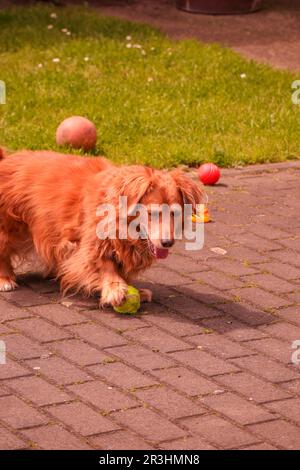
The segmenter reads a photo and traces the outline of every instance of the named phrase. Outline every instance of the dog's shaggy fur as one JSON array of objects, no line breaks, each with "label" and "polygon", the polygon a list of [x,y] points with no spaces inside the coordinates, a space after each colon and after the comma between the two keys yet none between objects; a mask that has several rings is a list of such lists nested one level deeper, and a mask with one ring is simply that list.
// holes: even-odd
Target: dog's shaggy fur
[{"label": "dog's shaggy fur", "polygon": [[[0,150],[0,290],[10,290],[16,287],[13,263],[26,258],[33,248],[45,265],[48,273],[59,279],[63,290],[84,291],[88,294],[101,292],[101,303],[116,306],[123,302],[128,284],[141,271],[149,267],[155,259],[149,247],[148,240],[138,239],[99,239],[95,233],[98,222],[97,209],[101,203],[114,204],[118,215],[118,200],[120,195],[128,197],[128,206],[140,202],[147,205],[154,203],[181,204],[186,202],[194,205],[201,203],[203,194],[201,186],[195,183],[180,171],[164,172],[141,166],[115,166],[104,158],[87,158],[44,151],[21,151],[9,156]],[[153,246],[162,247],[159,237],[150,242]],[[150,300],[149,292],[143,294]]]}]

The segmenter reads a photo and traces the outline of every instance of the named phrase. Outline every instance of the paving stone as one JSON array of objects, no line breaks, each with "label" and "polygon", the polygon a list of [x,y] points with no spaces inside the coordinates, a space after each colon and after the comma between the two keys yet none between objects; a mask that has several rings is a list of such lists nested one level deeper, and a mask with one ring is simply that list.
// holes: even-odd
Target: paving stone
[{"label": "paving stone", "polygon": [[127,333],[126,336],[135,341],[139,342],[155,351],[167,352],[179,350],[191,349],[191,345],[181,340],[162,331],[158,328],[154,327],[150,327],[132,331]]},{"label": "paving stone", "polygon": [[269,358],[279,360],[277,361],[282,362],[285,364],[290,364],[291,362],[292,349],[290,343],[281,341],[275,338],[260,339],[262,340],[252,341],[248,342],[247,345],[250,348],[269,356]]},{"label": "paving stone", "polygon": [[300,339],[300,327],[297,327],[291,324],[283,322],[279,322],[274,324],[263,327],[263,331],[267,333],[268,335],[277,337],[290,343],[290,344],[294,341],[298,339]]},{"label": "paving stone", "polygon": [[[98,309],[96,310],[92,310],[82,311],[81,314],[86,318],[92,320],[109,327],[114,329],[117,331],[125,331],[140,328],[147,326],[138,316],[130,316],[124,315],[105,309],[102,310]],[[145,308],[148,308],[148,304],[145,304]],[[157,312],[158,309],[156,305],[155,311]]]},{"label": "paving stone", "polygon": [[286,296],[289,300],[291,304],[292,303],[297,304],[299,307],[300,301],[300,290],[298,290],[292,293],[286,294]]},{"label": "paving stone", "polygon": [[18,307],[4,300],[0,300],[0,310],[1,320],[2,322],[12,320],[32,317],[32,313],[26,308],[22,307]]},{"label": "paving stone", "polygon": [[230,302],[222,305],[218,305],[218,309],[227,314],[233,317],[237,320],[245,323],[248,325],[255,327],[261,325],[265,325],[274,322],[274,316],[258,308],[249,305],[244,302]]},{"label": "paving stone", "polygon": [[291,265],[280,262],[272,261],[274,262],[270,262],[259,265],[259,267],[262,271],[271,273],[283,279],[290,280],[299,279],[300,277],[300,269],[297,268]]},{"label": "paving stone", "polygon": [[221,376],[216,379],[222,386],[237,392],[241,394],[249,400],[254,401],[258,403],[263,403],[278,400],[285,398],[289,398],[291,395],[287,392],[276,386],[260,379],[246,372],[242,372],[243,373],[225,375]]},{"label": "paving stone", "polygon": [[255,275],[251,275],[244,278],[247,284],[253,285],[270,291],[275,292],[280,295],[281,294],[289,293],[295,291],[295,285],[289,282],[279,278],[271,274],[257,274]]},{"label": "paving stone", "polygon": [[41,295],[28,288],[23,287],[10,292],[1,292],[1,297],[7,301],[15,303],[22,307],[28,307],[32,306],[45,304],[49,303],[48,298]]},{"label": "paving stone", "polygon": [[286,450],[298,450],[300,446],[300,428],[290,423],[283,420],[274,421],[260,424],[253,425],[250,428],[253,432],[271,442],[272,444],[277,445]]},{"label": "paving stone", "polygon": [[186,340],[196,345],[198,349],[210,351],[219,356],[223,359],[228,359],[238,357],[248,356],[254,353],[242,345],[238,343],[229,340],[221,335],[215,334],[203,334],[189,337],[186,337]]},{"label": "paving stone", "polygon": [[133,395],[129,396],[126,394],[119,391],[116,387],[110,386],[101,381],[96,381],[95,381],[78,384],[70,386],[69,389],[74,393],[79,396],[84,400],[92,404],[97,407],[100,411],[109,412],[117,410],[124,410],[128,408],[138,406],[138,402],[135,400]]},{"label": "paving stone", "polygon": [[175,388],[185,393],[190,396],[200,396],[212,393],[218,389],[218,387],[216,383],[203,377],[196,373],[191,371],[186,368],[182,366],[177,366],[179,367],[175,367],[153,371],[151,373],[159,379],[164,382],[171,385]]},{"label": "paving stone", "polygon": [[73,399],[71,395],[69,395],[59,388],[53,385],[38,377],[34,377],[23,377],[7,381],[7,386],[16,392],[26,400],[34,402],[36,405],[41,406],[53,404],[58,403],[62,403]]},{"label": "paving stone", "polygon": [[148,271],[143,275],[143,279],[168,286],[172,286],[181,285],[190,282],[190,279],[187,277],[185,277],[175,271],[163,268],[164,267],[156,267]]},{"label": "paving stone", "polygon": [[[197,301],[189,296],[188,297],[177,291],[176,290],[166,298],[160,300],[165,306],[174,310],[185,317],[187,317],[192,320],[200,320],[204,318],[211,318],[221,316],[221,312],[217,309],[212,306],[206,305],[203,303],[204,299],[202,298]],[[186,318],[182,318],[182,322],[186,322]]]},{"label": "paving stone", "polygon": [[97,412],[83,403],[79,402],[75,402],[73,403],[63,404],[55,406],[51,406],[48,410],[49,413],[63,423],[73,428],[78,433],[84,436],[88,436],[105,432],[113,431],[120,428],[115,423],[101,415],[100,412]]},{"label": "paving stone", "polygon": [[41,345],[38,341],[34,341],[26,337],[21,334],[11,334],[2,337],[6,344],[6,348],[8,353],[12,355],[16,358],[21,360],[28,359],[39,358],[50,353],[50,349],[45,345]]},{"label": "paving stone", "polygon": [[282,297],[277,296],[262,289],[254,287],[242,288],[244,289],[232,290],[230,291],[232,295],[236,298],[247,301],[259,306],[261,308],[266,309],[279,308],[291,304],[290,301]]},{"label": "paving stone", "polygon": [[181,439],[161,444],[160,444],[159,448],[163,450],[196,450],[194,449],[201,450],[216,450],[216,448],[209,444],[203,439],[199,437],[194,436],[192,437],[188,437]]},{"label": "paving stone", "polygon": [[232,359],[232,362],[242,369],[246,369],[263,378],[273,383],[278,383],[287,381],[295,379],[299,377],[299,373],[295,369],[291,369],[283,366],[265,357],[261,356],[250,356],[252,357]]},{"label": "paving stone", "polygon": [[198,349],[195,350],[178,352],[171,353],[170,356],[180,362],[199,371],[200,372],[208,376],[213,376],[227,373],[234,372],[238,370],[234,365]]},{"label": "paving stone", "polygon": [[57,342],[51,345],[52,349],[57,352],[61,355],[70,360],[82,366],[86,366],[94,364],[102,363],[107,361],[112,360],[111,356],[89,345],[83,341],[79,339],[71,339],[68,340]]},{"label": "paving stone", "polygon": [[2,335],[11,333],[15,330],[3,324],[0,324],[0,336],[2,336]]},{"label": "paving stone", "polygon": [[5,396],[0,398],[0,420],[12,427],[16,429],[19,429],[36,426],[44,424],[48,421],[47,417],[42,414],[18,398],[13,396]]},{"label": "paving stone", "polygon": [[95,365],[88,368],[92,373],[104,379],[113,384],[118,385],[127,389],[134,389],[151,386],[157,384],[157,380],[139,372],[132,368],[121,362],[111,362],[109,361],[104,364],[99,365]]},{"label": "paving stone", "polygon": [[194,402],[165,387],[152,387],[154,388],[143,390],[138,390],[135,394],[139,399],[155,408],[163,413],[173,419],[185,417],[188,416],[204,414],[207,410],[200,405]]},{"label": "paving stone", "polygon": [[0,380],[29,375],[32,374],[27,369],[8,357],[6,359],[6,363],[4,364],[0,364]]},{"label": "paving stone", "polygon": [[214,307],[220,304],[223,304],[231,299],[231,295],[226,291],[221,291],[216,288],[196,282],[192,283],[181,286],[176,286],[176,290],[187,297],[190,297],[208,306]]},{"label": "paving stone", "polygon": [[289,264],[293,266],[298,269],[299,269],[300,263],[300,254],[292,251],[280,250],[281,251],[272,252],[271,256],[275,261],[279,261],[283,263]]},{"label": "paving stone", "polygon": [[90,439],[90,442],[95,448],[105,450],[153,450],[153,445],[149,445],[142,439],[128,430],[121,430],[113,433],[99,435]]},{"label": "paving stone", "polygon": [[294,305],[289,307],[281,309],[276,312],[276,316],[285,321],[288,321],[294,323],[299,327],[300,327],[300,307]]},{"label": "paving stone", "polygon": [[91,450],[91,447],[82,440],[81,440],[69,432],[58,425],[49,425],[31,429],[25,430],[24,429],[23,433],[30,441],[40,448],[46,450]]},{"label": "paving stone", "polygon": [[43,343],[45,342],[56,341],[60,339],[68,338],[72,335],[63,328],[59,328],[50,324],[42,319],[34,318],[30,318],[32,319],[27,319],[14,321],[9,323],[20,332],[24,333]]},{"label": "paving stone", "polygon": [[144,371],[169,367],[176,364],[169,357],[163,356],[157,352],[150,351],[137,345],[130,345],[126,346],[107,349],[108,354],[114,355],[127,362],[131,365],[133,365],[139,368]]},{"label": "paving stone", "polygon": [[245,445],[249,445],[259,441],[259,439],[252,435],[246,430],[241,429],[228,421],[215,415],[208,415],[204,416],[187,418],[181,421],[185,426],[189,428],[191,432],[198,433],[209,441],[209,442],[219,446],[225,449],[233,449]]},{"label": "paving stone", "polygon": [[298,395],[300,395],[300,378],[297,380],[295,380],[283,383],[280,384],[280,387],[291,392],[293,394],[297,396]]},{"label": "paving stone", "polygon": [[[200,334],[204,332],[204,328],[185,316],[172,312],[166,311],[158,313],[147,314],[145,318],[147,325],[152,324],[176,336],[183,337],[189,335]],[[198,304],[199,311],[202,307]],[[218,315],[220,314],[218,311]]]},{"label": "paving stone", "polygon": [[265,338],[266,334],[256,328],[252,328],[247,325],[228,316],[226,318],[225,316],[221,318],[210,319],[206,319],[201,322],[206,328],[212,332],[216,332],[223,335],[223,334],[238,342],[248,341],[258,339]]},{"label": "paving stone", "polygon": [[0,425],[0,448],[3,450],[16,450],[25,449],[29,447],[29,442],[21,439],[5,428]]},{"label": "paving stone", "polygon": [[256,268],[248,266],[247,264],[239,261],[227,259],[212,259],[209,261],[209,265],[214,268],[221,272],[234,276],[241,276],[249,274],[253,274],[258,271],[257,270]]},{"label": "paving stone", "polygon": [[278,450],[277,448],[269,444],[265,443],[259,443],[261,444],[256,444],[242,448],[238,449],[241,450],[246,450],[251,451],[249,450],[260,451],[271,451]]},{"label": "paving stone", "polygon": [[196,280],[204,282],[213,286],[217,286],[220,290],[224,290],[237,288],[245,286],[244,285],[244,283],[236,278],[225,274],[214,271],[207,271],[196,277]]},{"label": "paving stone", "polygon": [[87,321],[87,320],[84,316],[73,310],[73,311],[61,305],[54,304],[49,304],[47,305],[42,305],[33,307],[32,306],[30,310],[36,314],[60,326],[66,326],[74,324],[81,323]]},{"label": "paving stone", "polygon": [[277,242],[265,239],[252,233],[246,233],[244,234],[239,234],[235,236],[232,237],[233,240],[241,244],[258,251],[263,252],[277,250],[281,249],[280,248],[280,244]]},{"label": "paving stone", "polygon": [[187,433],[181,429],[181,428],[164,418],[163,418],[151,410],[146,408],[136,408],[138,409],[128,410],[123,412],[115,413],[114,418],[122,425],[128,426],[131,429],[148,440],[155,442],[159,442],[183,437]]},{"label": "paving stone", "polygon": [[244,399],[233,393],[228,392],[220,395],[208,397],[203,397],[201,400],[202,403],[238,423],[242,425],[247,425],[274,419],[274,416],[266,411],[258,405],[252,403],[248,400]]},{"label": "paving stone", "polygon": [[293,421],[299,425],[300,423],[300,398],[293,398],[291,399],[278,401],[273,403],[267,404],[266,407],[270,410],[275,413],[277,413],[290,420]]},{"label": "paving stone", "polygon": [[2,385],[0,385],[0,397],[3,396],[10,395],[11,393]]},{"label": "paving stone", "polygon": [[54,356],[45,358],[37,359],[27,361],[27,364],[32,368],[32,372],[38,375],[42,374],[43,375],[53,380],[59,384],[67,384],[84,381],[91,379],[89,375],[78,367],[77,367],[61,358]]},{"label": "paving stone", "polygon": [[108,348],[114,346],[118,346],[123,345],[127,343],[126,339],[121,335],[114,332],[101,325],[94,323],[88,323],[86,324],[69,326],[69,328],[73,333],[89,342],[94,344],[101,348]]}]

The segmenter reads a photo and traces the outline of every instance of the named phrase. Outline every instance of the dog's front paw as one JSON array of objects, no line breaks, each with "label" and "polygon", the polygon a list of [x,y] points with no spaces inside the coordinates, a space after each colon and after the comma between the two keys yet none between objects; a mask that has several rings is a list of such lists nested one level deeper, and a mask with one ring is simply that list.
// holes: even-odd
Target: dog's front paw
[{"label": "dog's front paw", "polygon": [[151,290],[147,289],[141,289],[139,290],[140,294],[141,302],[152,302],[152,300],[153,294]]},{"label": "dog's front paw", "polygon": [[122,305],[126,298],[128,287],[126,283],[118,282],[111,282],[104,285],[102,289],[101,302],[102,307],[109,305],[116,307]]},{"label": "dog's front paw", "polygon": [[17,284],[12,278],[8,277],[0,277],[0,292],[7,292],[15,290],[18,286]]}]

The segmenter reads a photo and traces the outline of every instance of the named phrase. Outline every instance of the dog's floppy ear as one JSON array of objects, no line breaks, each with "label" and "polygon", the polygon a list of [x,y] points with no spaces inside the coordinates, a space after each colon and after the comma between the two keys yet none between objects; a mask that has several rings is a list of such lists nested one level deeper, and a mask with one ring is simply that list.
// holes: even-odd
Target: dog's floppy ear
[{"label": "dog's floppy ear", "polygon": [[178,189],[182,196],[183,204],[191,204],[194,214],[196,211],[196,204],[203,204],[205,201],[205,194],[203,186],[200,182],[195,182],[182,171],[177,168],[170,173],[176,184]]}]

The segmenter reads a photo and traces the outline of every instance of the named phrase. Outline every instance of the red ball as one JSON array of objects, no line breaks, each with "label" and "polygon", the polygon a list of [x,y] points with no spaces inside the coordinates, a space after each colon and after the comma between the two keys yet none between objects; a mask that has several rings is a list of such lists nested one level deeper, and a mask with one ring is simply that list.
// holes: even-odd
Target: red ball
[{"label": "red ball", "polygon": [[221,172],[218,166],[212,163],[206,163],[202,165],[201,165],[198,170],[198,175],[201,182],[205,185],[213,185],[219,181],[221,174]]},{"label": "red ball", "polygon": [[91,121],[86,118],[79,116],[73,116],[66,119],[61,123],[57,129],[56,134],[56,141],[58,145],[62,146],[67,145],[77,149],[82,149],[88,151],[94,149],[97,141],[97,131],[95,125]]}]

